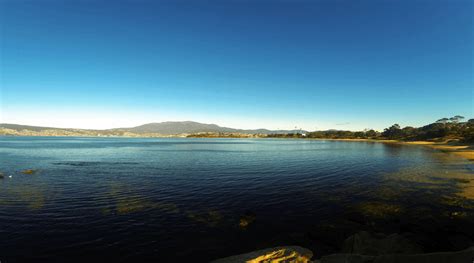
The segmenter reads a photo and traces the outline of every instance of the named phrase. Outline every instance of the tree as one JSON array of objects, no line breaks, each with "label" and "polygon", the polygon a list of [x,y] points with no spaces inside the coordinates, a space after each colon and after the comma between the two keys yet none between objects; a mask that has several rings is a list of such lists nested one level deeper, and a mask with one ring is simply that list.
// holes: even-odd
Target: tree
[{"label": "tree", "polygon": [[366,136],[369,138],[373,138],[377,137],[377,132],[372,129],[367,131],[366,132]]},{"label": "tree", "polygon": [[382,136],[391,139],[397,139],[401,138],[403,134],[399,124],[395,124],[390,127],[385,129],[384,128],[384,132],[382,132]]},{"label": "tree", "polygon": [[365,133],[363,132],[354,132],[353,134],[355,138],[366,138]]},{"label": "tree", "polygon": [[435,122],[438,123],[446,124],[449,120],[448,118],[443,118],[438,120]]},{"label": "tree", "polygon": [[402,135],[404,139],[413,139],[417,136],[418,132],[418,129],[413,127],[408,126],[402,129]]},{"label": "tree", "polygon": [[455,116],[450,118],[449,120],[454,123],[458,123],[460,120],[464,119],[464,117],[459,115],[457,115]]},{"label": "tree", "polygon": [[453,117],[456,118],[458,121],[459,122],[464,119],[464,117],[459,115],[457,115]]}]

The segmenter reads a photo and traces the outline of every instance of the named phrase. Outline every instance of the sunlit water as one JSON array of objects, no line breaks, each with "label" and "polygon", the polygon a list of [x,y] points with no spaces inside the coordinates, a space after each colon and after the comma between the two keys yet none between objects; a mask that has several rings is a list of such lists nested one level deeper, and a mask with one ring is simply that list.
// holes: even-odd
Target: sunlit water
[{"label": "sunlit water", "polygon": [[[266,247],[281,245],[301,245],[312,249],[316,257],[337,251],[344,238],[360,230],[390,233],[408,233],[428,251],[461,249],[474,237],[473,202],[463,194],[472,181],[472,165],[461,159],[421,147],[376,143],[278,139],[171,139],[0,137],[0,170],[6,177],[0,180],[0,259],[2,263],[24,261],[65,262],[103,259],[118,262],[136,262],[141,261],[174,262],[190,259],[200,262]],[[25,169],[35,169],[34,174],[22,174]]]}]

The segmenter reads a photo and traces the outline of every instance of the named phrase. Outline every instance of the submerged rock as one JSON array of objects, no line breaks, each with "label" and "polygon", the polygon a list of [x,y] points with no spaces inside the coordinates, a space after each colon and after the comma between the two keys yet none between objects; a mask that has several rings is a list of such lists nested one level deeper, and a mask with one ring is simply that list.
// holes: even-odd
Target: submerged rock
[{"label": "submerged rock", "polygon": [[317,254],[327,254],[332,253],[339,252],[342,245],[347,238],[352,235],[364,228],[363,224],[344,219],[337,219],[320,223],[311,229],[307,234],[311,241],[315,243],[319,247],[312,251]]},{"label": "submerged rock", "polygon": [[420,263],[424,262],[435,263],[456,263],[473,262],[474,258],[474,246],[465,250],[453,252],[443,252],[423,254],[407,255],[399,255],[401,254],[393,255],[385,255],[376,257],[374,263]]},{"label": "submerged rock", "polygon": [[421,253],[422,251],[421,247],[417,244],[403,236],[398,234],[392,234],[387,236],[383,234],[371,234],[365,231],[361,231],[351,236],[344,241],[342,248],[343,253],[359,254],[364,255],[373,255],[396,254],[412,254]]},{"label": "submerged rock", "polygon": [[0,179],[4,179],[5,177],[5,175],[4,174],[0,172]]},{"label": "submerged rock", "polygon": [[22,173],[25,174],[31,175],[36,174],[38,170],[34,169],[25,169],[27,170],[23,170]]},{"label": "submerged rock", "polygon": [[239,227],[243,229],[246,229],[249,225],[255,221],[256,217],[256,216],[253,212],[249,211],[248,211],[240,218],[239,223]]},{"label": "submerged rock", "polygon": [[210,227],[214,227],[218,226],[221,222],[223,218],[222,214],[220,212],[211,210],[206,213],[197,213],[190,211],[187,212],[187,217],[195,221],[206,225]]},{"label": "submerged rock", "polygon": [[322,257],[319,263],[469,263],[473,261],[474,257],[474,246],[465,250],[453,252],[442,252],[422,254],[414,254],[410,255],[402,254],[396,254],[373,256],[354,254],[335,254]]},{"label": "submerged rock", "polygon": [[311,251],[305,248],[297,246],[285,246],[281,247],[277,247],[259,250],[248,253],[232,256],[212,261],[214,263],[238,263],[242,262],[253,263],[267,262],[296,263],[305,263],[309,262],[313,255]]},{"label": "submerged rock", "polygon": [[319,260],[315,262],[319,263],[373,263],[375,258],[375,256],[371,256],[355,254],[330,254],[332,255],[324,256]]},{"label": "submerged rock", "polygon": [[400,205],[396,204],[392,204],[381,202],[365,202],[367,203],[362,203],[358,205],[358,208],[361,213],[366,216],[374,218],[386,218],[395,216],[400,214],[403,210],[403,209]]}]

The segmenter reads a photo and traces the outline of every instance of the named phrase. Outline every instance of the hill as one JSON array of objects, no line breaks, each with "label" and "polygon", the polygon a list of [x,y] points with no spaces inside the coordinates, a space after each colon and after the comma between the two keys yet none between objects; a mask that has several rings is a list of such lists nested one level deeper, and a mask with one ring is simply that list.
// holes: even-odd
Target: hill
[{"label": "hill", "polygon": [[222,133],[245,134],[284,134],[297,132],[293,130],[278,130],[258,129],[248,130],[223,127],[213,124],[208,124],[189,121],[176,122],[168,121],[170,122],[150,123],[134,127],[126,128],[119,128],[100,130],[84,129],[62,128],[47,127],[12,124],[0,124],[0,135],[36,136],[115,136],[144,137],[155,137],[204,133]]}]

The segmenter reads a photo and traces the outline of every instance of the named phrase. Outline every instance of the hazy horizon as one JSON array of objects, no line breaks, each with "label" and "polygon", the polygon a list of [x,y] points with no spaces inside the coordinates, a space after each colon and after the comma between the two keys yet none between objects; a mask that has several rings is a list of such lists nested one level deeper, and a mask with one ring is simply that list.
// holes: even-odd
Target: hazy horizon
[{"label": "hazy horizon", "polygon": [[264,1],[150,2],[114,2],[76,1],[66,3],[54,1],[1,1],[1,32],[0,122],[64,128],[102,129],[134,126],[154,122],[187,120],[241,129],[290,129],[321,130],[334,129],[353,130],[374,129],[380,131],[393,124],[418,127],[435,121],[440,118],[461,115],[469,118],[473,116],[472,47],[472,1],[300,1],[296,2]]}]

